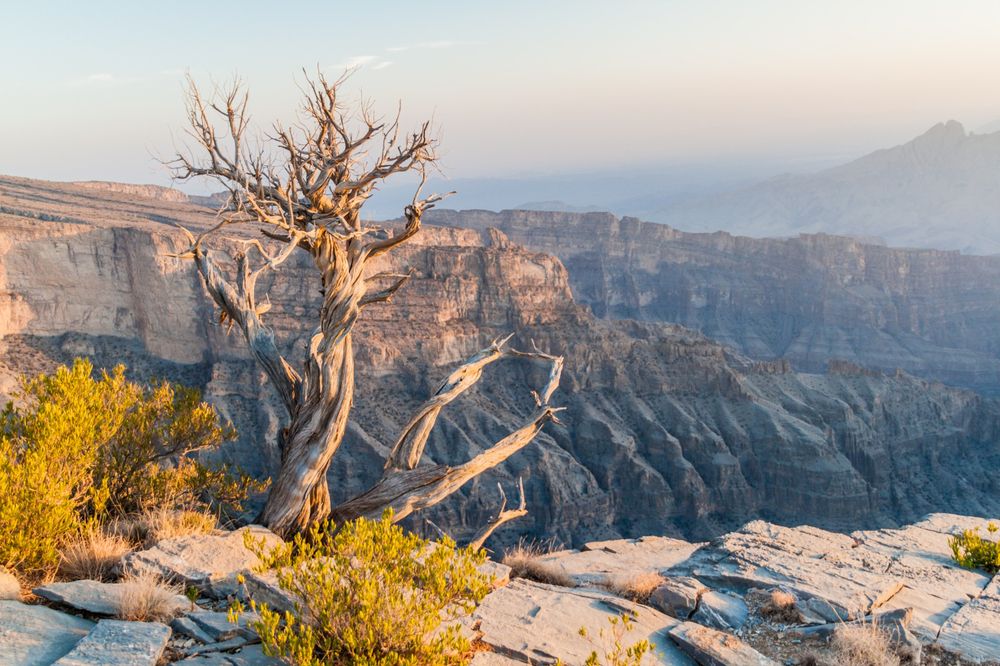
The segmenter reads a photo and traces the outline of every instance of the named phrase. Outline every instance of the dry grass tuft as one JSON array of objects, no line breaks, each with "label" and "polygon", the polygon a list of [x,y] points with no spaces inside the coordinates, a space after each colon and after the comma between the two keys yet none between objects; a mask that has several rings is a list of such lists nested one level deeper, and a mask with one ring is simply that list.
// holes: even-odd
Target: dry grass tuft
[{"label": "dry grass tuft", "polygon": [[175,615],[177,608],[176,598],[180,591],[179,587],[165,583],[160,577],[149,573],[141,573],[129,576],[122,581],[122,593],[117,617],[122,620],[148,622],[169,622]]},{"label": "dry grass tuft", "polygon": [[502,559],[502,563],[512,568],[511,577],[528,579],[538,582],[567,587],[575,587],[575,581],[555,563],[541,560],[542,557],[550,552],[542,544],[521,542],[512,549],[507,551]]},{"label": "dry grass tuft", "polygon": [[760,608],[761,616],[775,622],[786,624],[796,624],[804,621],[802,615],[796,606],[796,599],[792,594],[780,589],[772,589],[766,595]]},{"label": "dry grass tuft", "polygon": [[846,624],[837,628],[832,640],[833,653],[837,660],[836,663],[842,666],[900,666],[901,661],[892,648],[890,636],[883,628],[873,622],[855,624]]},{"label": "dry grass tuft", "polygon": [[63,579],[70,580],[92,579],[99,581],[112,580],[114,568],[131,549],[129,541],[122,537],[114,534],[107,534],[95,530],[82,535],[62,548],[58,573]]},{"label": "dry grass tuft", "polygon": [[158,509],[144,513],[139,519],[145,535],[145,546],[151,546],[164,540],[194,535],[209,534],[217,528],[217,518],[208,512],[189,510]]},{"label": "dry grass tuft", "polygon": [[654,590],[664,584],[665,580],[658,572],[645,572],[636,574],[610,577],[605,581],[604,585],[611,593],[638,603],[646,603]]}]

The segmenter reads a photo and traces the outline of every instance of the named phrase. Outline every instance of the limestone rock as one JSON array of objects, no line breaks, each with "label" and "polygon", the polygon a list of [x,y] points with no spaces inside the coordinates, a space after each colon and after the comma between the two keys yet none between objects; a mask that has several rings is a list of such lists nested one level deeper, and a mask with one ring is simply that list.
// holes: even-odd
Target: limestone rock
[{"label": "limestone rock", "polygon": [[[112,616],[117,614],[121,606],[121,597],[126,584],[120,583],[104,583],[92,580],[79,580],[70,582],[54,582],[34,589],[33,592],[40,597],[59,604],[98,615]],[[175,595],[171,607],[171,613],[176,614],[182,613],[190,608],[190,601],[182,595]]]},{"label": "limestone rock", "polygon": [[[658,663],[684,665],[692,663],[665,638],[666,630],[676,625],[677,621],[651,608],[635,605],[604,593],[575,590],[515,579],[508,585],[489,594],[475,611],[469,623],[481,633],[481,639],[497,654],[520,663],[553,664],[558,658],[569,664],[583,663],[592,650],[603,651],[601,632],[610,632],[609,619],[624,613],[635,614],[634,628],[623,640],[629,644],[648,638],[660,654]],[[580,629],[585,629],[590,639],[581,638]]]},{"label": "limestone rock", "polygon": [[208,594],[221,599],[238,591],[236,576],[260,564],[259,558],[244,545],[244,534],[249,533],[255,539],[263,539],[272,547],[280,542],[280,538],[264,528],[257,526],[249,526],[235,531],[220,534],[187,536],[163,541],[147,550],[130,553],[123,559],[122,566],[125,571],[150,572],[166,579],[197,587]]},{"label": "limestone rock", "polygon": [[256,614],[245,612],[240,614],[238,622],[234,623],[229,622],[228,613],[224,612],[197,611],[189,614],[185,617],[194,622],[212,641],[221,642],[240,636],[247,639],[257,639],[256,633],[250,628],[250,624],[258,618]]},{"label": "limestone rock", "polygon": [[702,666],[778,666],[778,663],[762,655],[740,639],[730,634],[709,628],[693,622],[683,622],[669,629],[670,638],[686,653]]},{"label": "limestone rock", "polygon": [[18,601],[5,600],[0,602],[0,666],[48,666],[71,651],[90,631],[94,626],[93,622],[57,611],[44,606],[22,604]]},{"label": "limestone rock", "polygon": [[70,652],[55,662],[55,666],[156,666],[161,658],[171,634],[170,628],[160,623],[132,622],[116,620],[101,620]]},{"label": "limestone rock", "polygon": [[664,584],[655,589],[651,594],[648,600],[649,605],[673,617],[684,619],[689,619],[698,606],[699,600],[708,589],[695,578],[685,576],[667,577]]},{"label": "limestone rock", "polygon": [[995,576],[979,597],[968,602],[945,622],[938,638],[938,643],[947,650],[960,654],[967,661],[974,663],[983,663],[992,662],[1000,657],[1000,576]]},{"label": "limestone rock", "polygon": [[635,539],[620,539],[587,543],[578,551],[560,551],[540,557],[541,561],[559,568],[578,584],[598,584],[609,578],[624,576],[644,571],[661,571],[686,560],[700,546],[683,540],[666,537],[648,536]]},{"label": "limestone rock", "polygon": [[3,567],[0,567],[0,600],[20,600],[20,585],[17,579]]},{"label": "limestone rock", "polygon": [[209,643],[214,641],[213,637],[208,633],[198,624],[193,620],[186,616],[182,616],[173,619],[170,626],[174,633],[194,639],[202,643]]},{"label": "limestone rock", "polygon": [[701,595],[697,609],[691,617],[693,621],[712,628],[726,630],[737,630],[745,624],[749,613],[747,605],[740,597],[722,592],[708,591]]}]

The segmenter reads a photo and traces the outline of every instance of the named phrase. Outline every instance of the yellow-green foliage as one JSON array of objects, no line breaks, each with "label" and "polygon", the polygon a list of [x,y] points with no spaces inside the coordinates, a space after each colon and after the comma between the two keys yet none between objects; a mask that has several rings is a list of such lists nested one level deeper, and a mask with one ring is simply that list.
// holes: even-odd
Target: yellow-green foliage
[{"label": "yellow-green foliage", "polygon": [[[642,666],[645,656],[653,654],[654,650],[652,643],[646,638],[626,646],[626,636],[633,628],[633,620],[628,614],[609,618],[610,627],[606,630],[602,628],[598,634],[603,644],[601,657],[596,650],[591,653],[585,662],[585,666]],[[585,628],[581,628],[579,632],[582,637],[592,639]]]},{"label": "yellow-green foliage", "polygon": [[15,403],[9,403],[0,414],[0,564],[30,577],[48,574],[59,562],[58,548],[83,529],[95,530],[101,522],[149,507],[199,504],[209,495],[235,500],[254,487],[251,481],[233,477],[225,470],[208,469],[191,458],[195,452],[218,445],[233,434],[230,427],[221,425],[213,408],[201,402],[197,391],[165,383],[149,387],[126,381],[123,366],[95,377],[90,362],[78,359],[71,367],[60,367],[52,374],[23,381]]},{"label": "yellow-green foliage", "polygon": [[251,602],[251,606],[261,615],[253,628],[260,634],[266,655],[282,657],[298,666],[439,666],[468,663],[470,645],[454,620],[470,613],[491,588],[491,579],[477,569],[485,560],[485,555],[469,548],[457,548],[453,541],[430,542],[408,533],[394,523],[388,511],[379,521],[360,519],[344,524],[334,533],[331,525],[317,526],[306,536],[266,553],[261,542],[248,544],[264,561],[263,569],[276,569],[280,587],[299,600],[294,613],[281,614]]},{"label": "yellow-green foliage", "polygon": [[987,524],[987,531],[990,536],[985,539],[980,533],[979,528],[967,530],[948,539],[952,551],[954,560],[963,567],[970,568],[980,568],[991,574],[1000,573],[1000,544],[996,539],[996,534],[1000,529],[995,523],[991,522]]}]

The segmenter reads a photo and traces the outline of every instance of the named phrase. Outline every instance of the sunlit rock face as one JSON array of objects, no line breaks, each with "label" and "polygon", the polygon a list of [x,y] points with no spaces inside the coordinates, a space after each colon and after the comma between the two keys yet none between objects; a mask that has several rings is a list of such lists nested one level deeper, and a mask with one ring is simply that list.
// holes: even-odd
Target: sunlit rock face
[{"label": "sunlit rock face", "polygon": [[[517,479],[523,477],[530,515],[497,534],[495,545],[528,533],[567,541],[671,533],[702,539],[754,517],[848,529],[905,521],[934,509],[983,514],[1000,510],[997,470],[1000,466],[1000,409],[995,401],[902,374],[885,374],[839,363],[830,374],[796,374],[785,361],[757,362],[683,326],[658,322],[599,319],[573,297],[590,302],[574,273],[582,265],[520,246],[520,232],[498,220],[507,231],[429,227],[377,269],[413,269],[413,279],[390,306],[369,308],[357,327],[358,395],[349,434],[328,477],[336,499],[356,494],[381,473],[382,458],[416,405],[433,391],[454,363],[500,336],[515,331],[514,345],[547,349],[566,356],[565,378],[555,400],[568,410],[532,445],[434,510],[428,516],[460,538],[470,533],[498,508],[498,480],[512,493]],[[40,371],[83,354],[106,366],[125,361],[138,377],[166,377],[196,385],[242,433],[222,456],[260,475],[274,469],[278,456],[273,443],[284,422],[279,407],[236,333],[227,335],[189,262],[169,256],[186,246],[174,223],[200,230],[211,222],[211,211],[189,203],[5,177],[0,182],[0,391],[10,395],[17,373]],[[529,391],[544,383],[546,370],[515,362],[490,369],[479,389],[448,407],[431,438],[426,458],[439,463],[460,463],[515,428],[534,406]],[[319,300],[318,284],[305,254],[270,281],[270,321],[292,360],[301,355]]]},{"label": "sunlit rock face", "polygon": [[970,256],[956,252],[896,249],[848,238],[818,234],[786,239],[757,239],[721,233],[686,233],[663,225],[599,213],[583,214],[520,211],[434,211],[432,219],[440,223],[471,228],[499,227],[513,242],[558,256],[568,268],[574,297],[600,317],[679,323],[756,359],[788,359],[796,371],[823,372],[830,360],[842,360],[891,372],[898,368],[918,376],[991,394],[1000,394],[1000,257]]}]

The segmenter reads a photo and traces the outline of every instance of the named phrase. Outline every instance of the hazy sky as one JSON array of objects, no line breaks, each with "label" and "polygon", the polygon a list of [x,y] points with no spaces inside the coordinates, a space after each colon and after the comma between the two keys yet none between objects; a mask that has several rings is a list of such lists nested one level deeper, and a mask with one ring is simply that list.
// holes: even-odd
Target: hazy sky
[{"label": "hazy sky", "polygon": [[165,174],[152,155],[169,155],[183,129],[182,78],[187,70],[201,83],[226,80],[237,72],[250,84],[254,116],[261,121],[292,117],[303,66],[333,72],[349,63],[362,65],[350,85],[385,110],[404,100],[404,119],[414,123],[431,115],[441,129],[445,171],[456,178],[605,170],[656,164],[752,157],[812,158],[825,155],[851,156],[906,140],[942,119],[956,118],[972,129],[1000,118],[1000,2],[847,1],[533,2],[319,2],[271,1],[73,2],[0,0],[0,173],[55,179],[106,179],[164,183]]}]

